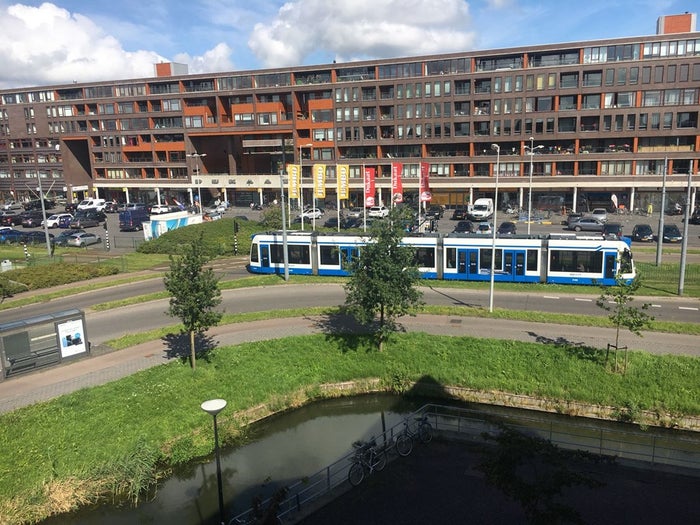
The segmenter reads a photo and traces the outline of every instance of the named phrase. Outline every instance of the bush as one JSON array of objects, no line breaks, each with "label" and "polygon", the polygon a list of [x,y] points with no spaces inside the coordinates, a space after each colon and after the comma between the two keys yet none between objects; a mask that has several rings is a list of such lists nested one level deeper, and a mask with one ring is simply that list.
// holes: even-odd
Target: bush
[{"label": "bush", "polygon": [[33,290],[51,287],[119,273],[118,268],[108,265],[61,263],[57,263],[52,265],[30,266],[25,268],[12,270],[3,273],[3,277],[16,283],[21,283],[15,291]]},{"label": "bush", "polygon": [[[200,233],[203,234],[203,252],[208,257],[214,257],[234,254],[234,218],[225,218],[219,220],[186,226],[169,231],[155,239],[143,243],[136,249],[140,253],[153,253],[175,255],[182,253],[182,246],[191,244],[199,239]],[[261,229],[260,224],[256,222],[236,219],[239,229],[237,234],[238,248],[238,254],[248,253],[250,249],[250,236]]]}]

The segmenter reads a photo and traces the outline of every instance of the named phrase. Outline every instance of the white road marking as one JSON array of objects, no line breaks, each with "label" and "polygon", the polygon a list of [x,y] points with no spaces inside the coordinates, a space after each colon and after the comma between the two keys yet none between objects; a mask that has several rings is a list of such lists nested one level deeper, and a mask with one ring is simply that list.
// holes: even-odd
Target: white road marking
[{"label": "white road marking", "polygon": [[576,301],[583,302],[593,302],[593,300],[592,299],[578,298],[573,299]]},{"label": "white road marking", "polygon": [[684,310],[697,311],[700,310],[696,307],[688,307],[678,306],[679,310]]},{"label": "white road marking", "polygon": [[557,300],[561,298],[557,296],[543,296],[543,298],[548,299],[555,299]]}]

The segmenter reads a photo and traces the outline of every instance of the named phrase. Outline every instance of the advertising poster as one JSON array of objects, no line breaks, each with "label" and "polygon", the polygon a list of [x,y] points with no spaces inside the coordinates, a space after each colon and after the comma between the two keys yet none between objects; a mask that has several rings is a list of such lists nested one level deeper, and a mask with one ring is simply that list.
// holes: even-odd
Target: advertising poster
[{"label": "advertising poster", "polygon": [[85,353],[87,348],[85,338],[85,331],[82,319],[75,319],[56,324],[60,345],[60,349],[62,358],[73,356],[81,353]]},{"label": "advertising poster", "polygon": [[372,168],[364,168],[364,187],[365,207],[370,207],[375,205],[375,168],[371,167]]}]

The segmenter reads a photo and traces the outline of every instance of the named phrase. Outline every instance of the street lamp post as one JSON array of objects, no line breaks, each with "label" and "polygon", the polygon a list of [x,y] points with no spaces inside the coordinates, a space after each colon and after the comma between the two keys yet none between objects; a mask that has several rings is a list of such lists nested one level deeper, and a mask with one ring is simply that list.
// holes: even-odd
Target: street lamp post
[{"label": "street lamp post", "polygon": [[218,437],[217,416],[226,406],[227,402],[222,399],[213,399],[203,402],[201,405],[201,409],[213,416],[215,448],[216,466],[218,493],[218,499],[220,519],[220,524],[225,525],[225,518],[223,497],[222,480]]},{"label": "street lamp post", "polygon": [[199,166],[200,158],[207,156],[206,152],[201,154],[196,152],[191,154],[186,155],[195,159],[195,175],[197,179],[198,199],[199,211],[201,215],[202,213],[201,188],[201,181],[199,178],[200,170]]},{"label": "street lamp post", "polygon": [[532,191],[533,169],[533,160],[534,150],[543,148],[543,145],[539,145],[534,148],[534,137],[529,137],[530,145],[528,148],[527,144],[525,147],[528,151],[530,159],[529,162],[529,178],[528,201],[528,213],[527,234],[530,235],[532,218],[531,214],[532,206]]},{"label": "street lamp post", "polygon": [[491,148],[497,152],[497,156],[495,180],[495,193],[493,219],[492,230],[492,245],[491,262],[490,281],[489,304],[489,312],[493,312],[494,285],[495,271],[496,238],[498,199],[498,187],[500,168],[500,146],[497,144],[492,144]]}]

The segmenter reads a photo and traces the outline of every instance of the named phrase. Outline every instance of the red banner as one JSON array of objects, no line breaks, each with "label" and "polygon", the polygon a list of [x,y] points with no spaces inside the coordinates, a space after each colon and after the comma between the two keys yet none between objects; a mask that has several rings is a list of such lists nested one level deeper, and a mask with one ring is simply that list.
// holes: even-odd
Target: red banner
[{"label": "red banner", "polygon": [[364,185],[365,207],[370,207],[375,205],[375,168],[369,167],[364,169]]},{"label": "red banner", "polygon": [[391,166],[392,199],[395,204],[403,202],[403,198],[402,175],[403,163],[392,163]]},{"label": "red banner", "polygon": [[429,163],[422,162],[420,165],[420,202],[428,202],[432,200],[432,194],[430,190],[429,181]]}]

